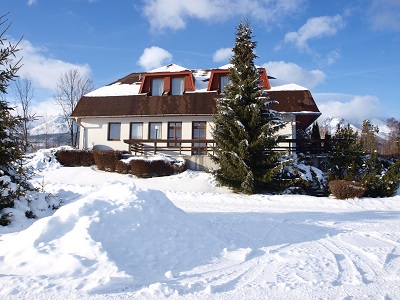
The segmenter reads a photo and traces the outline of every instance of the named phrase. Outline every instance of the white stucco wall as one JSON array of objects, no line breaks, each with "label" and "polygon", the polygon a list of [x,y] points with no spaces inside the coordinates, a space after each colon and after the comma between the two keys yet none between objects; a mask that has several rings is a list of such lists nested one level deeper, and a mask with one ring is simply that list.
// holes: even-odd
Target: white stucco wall
[{"label": "white stucco wall", "polygon": [[[168,122],[182,122],[182,139],[192,139],[192,122],[197,121],[206,121],[206,139],[212,139],[211,130],[212,116],[169,116],[167,117],[136,117],[114,118],[85,118],[80,120],[81,128],[80,132],[79,147],[81,149],[85,149],[90,148],[99,149],[128,150],[128,145],[123,142],[124,139],[130,139],[130,123],[135,122],[143,122],[143,138],[146,139],[149,137],[149,123],[158,122],[162,123],[161,132],[161,139],[168,139]],[[116,141],[115,140],[109,141],[108,138],[108,123],[121,122],[121,129],[120,140]]]},{"label": "white stucco wall", "polygon": [[[211,116],[173,116],[163,117],[143,117],[97,118],[86,118],[80,120],[81,128],[80,132],[79,147],[81,149],[118,150],[129,151],[129,146],[122,141],[130,138],[130,124],[133,122],[143,122],[143,139],[149,138],[149,123],[158,122],[162,123],[161,130],[162,139],[168,139],[168,122],[182,122],[182,139],[192,139],[192,122],[197,121],[206,121],[206,139],[212,139],[212,128],[213,124]],[[289,138],[296,138],[295,133],[295,120],[294,115],[283,115],[284,120],[288,124],[278,133]],[[108,133],[109,123],[117,123],[121,123],[120,140],[108,140]],[[169,151],[164,154],[176,155],[180,154],[191,155],[190,151],[180,153]],[[158,143],[158,147],[167,147],[166,143]],[[280,146],[289,146],[286,142]],[[191,144],[186,144],[185,147]]]}]

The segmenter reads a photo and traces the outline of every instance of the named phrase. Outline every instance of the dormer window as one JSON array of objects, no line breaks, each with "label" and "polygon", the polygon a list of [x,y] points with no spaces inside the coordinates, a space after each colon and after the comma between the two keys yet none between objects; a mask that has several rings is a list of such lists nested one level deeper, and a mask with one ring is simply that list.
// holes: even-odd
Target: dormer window
[{"label": "dormer window", "polygon": [[226,87],[226,85],[230,85],[231,83],[228,76],[221,76],[220,79],[220,93],[225,93]]},{"label": "dormer window", "polygon": [[171,80],[171,94],[174,95],[183,95],[184,89],[184,78],[182,77],[173,77]]},{"label": "dormer window", "polygon": [[154,78],[153,80],[152,78],[151,95],[154,96],[162,96],[164,91],[164,79],[162,78]]}]

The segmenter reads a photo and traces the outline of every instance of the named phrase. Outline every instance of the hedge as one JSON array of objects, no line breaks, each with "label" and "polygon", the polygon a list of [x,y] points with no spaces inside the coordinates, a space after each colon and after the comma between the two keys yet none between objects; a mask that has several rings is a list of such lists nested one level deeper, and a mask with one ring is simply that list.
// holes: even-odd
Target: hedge
[{"label": "hedge", "polygon": [[138,157],[125,161],[122,160],[127,153],[123,151],[105,150],[95,150],[91,151],[79,150],[60,150],[56,152],[56,158],[62,165],[71,167],[96,165],[99,170],[110,172],[115,172],[125,174],[131,174],[142,178],[172,175],[185,171],[185,164],[183,160],[167,159],[162,158],[158,159],[142,157]]}]

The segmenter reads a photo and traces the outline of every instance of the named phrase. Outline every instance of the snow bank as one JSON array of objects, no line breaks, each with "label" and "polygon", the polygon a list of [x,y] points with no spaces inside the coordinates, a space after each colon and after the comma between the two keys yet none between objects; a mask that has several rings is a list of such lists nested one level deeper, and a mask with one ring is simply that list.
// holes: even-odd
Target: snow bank
[{"label": "snow bank", "polygon": [[55,153],[59,150],[71,150],[75,148],[68,146],[62,146],[62,147],[46,149],[41,149],[34,153],[29,154],[25,156],[26,166],[27,167],[32,169],[36,171],[39,171],[45,169],[51,169],[58,168],[62,165],[56,160]]},{"label": "snow bank", "polygon": [[[138,287],[171,278],[180,272],[208,262],[223,250],[225,243],[215,236],[207,224],[201,222],[174,206],[164,193],[153,190],[138,190],[134,184],[114,182],[79,200],[58,209],[53,216],[39,220],[29,228],[21,232],[2,236],[0,251],[1,265],[1,273],[5,276],[31,276],[37,280],[41,277],[46,278],[49,284],[62,285],[67,289],[78,290],[90,290],[94,288],[99,292],[128,285]],[[2,287],[2,294],[9,292],[17,287],[16,286]]]}]

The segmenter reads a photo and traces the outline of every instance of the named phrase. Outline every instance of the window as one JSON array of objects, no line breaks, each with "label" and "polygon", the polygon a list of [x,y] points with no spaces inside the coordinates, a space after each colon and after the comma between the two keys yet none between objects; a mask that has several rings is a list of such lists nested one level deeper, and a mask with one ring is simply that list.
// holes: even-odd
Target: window
[{"label": "window", "polygon": [[108,128],[108,140],[120,140],[121,123],[109,123]]},{"label": "window", "polygon": [[[193,130],[192,135],[192,139],[195,140],[204,140],[206,139],[205,135],[206,131],[206,122],[201,121],[199,122],[193,122],[192,125]],[[206,143],[201,142],[198,143],[193,143],[192,146],[192,155],[205,155],[206,153]]]},{"label": "window", "polygon": [[171,94],[174,95],[183,95],[184,89],[184,78],[182,77],[175,77],[177,78],[172,78],[171,83]]},{"label": "window", "polygon": [[[182,123],[180,122],[169,122],[168,125],[168,140],[180,140],[182,137]],[[181,143],[172,142],[168,142],[168,147],[177,147],[181,146]]]},{"label": "window", "polygon": [[162,123],[149,123],[149,139],[161,139],[162,135],[161,128],[162,130]]},{"label": "window", "polygon": [[139,123],[135,122],[137,123],[130,123],[130,139],[142,139],[143,137],[143,123]]},{"label": "window", "polygon": [[220,79],[220,89],[221,93],[225,93],[225,87],[226,85],[230,85],[230,81],[228,76],[221,76]]},{"label": "window", "polygon": [[161,96],[163,94],[164,90],[164,79],[162,78],[157,78],[152,80],[152,84],[151,95],[154,96]]}]

